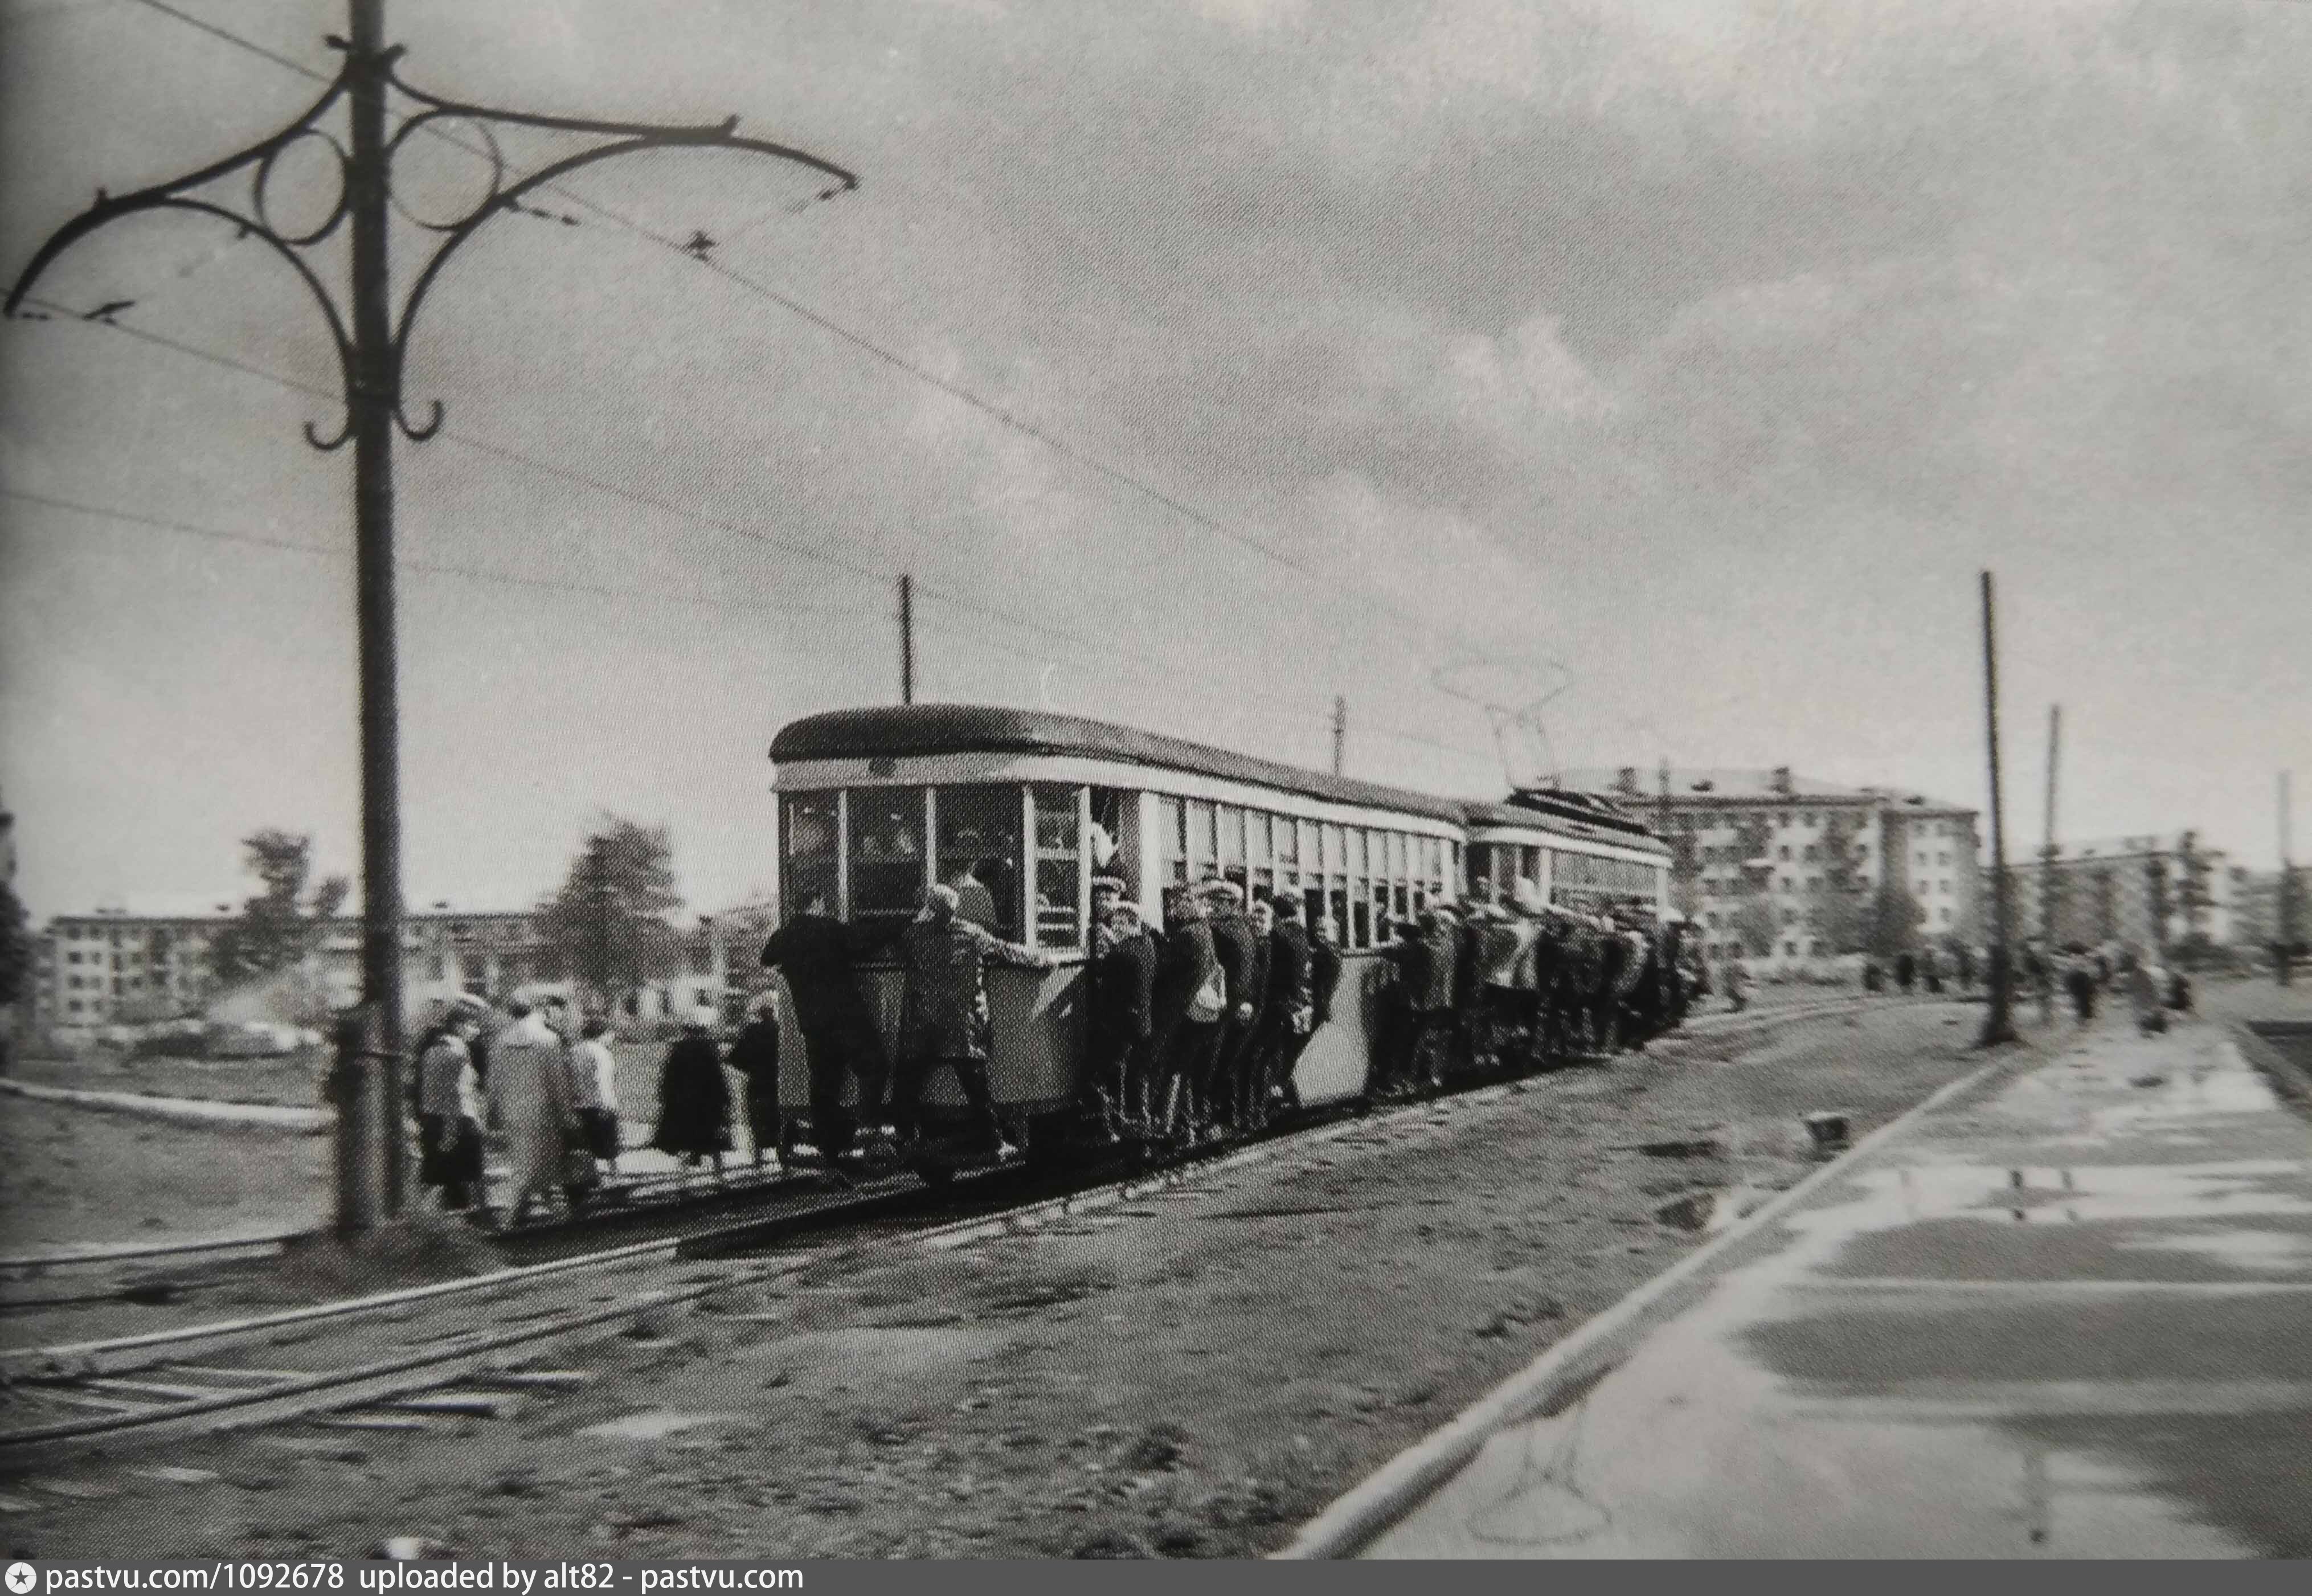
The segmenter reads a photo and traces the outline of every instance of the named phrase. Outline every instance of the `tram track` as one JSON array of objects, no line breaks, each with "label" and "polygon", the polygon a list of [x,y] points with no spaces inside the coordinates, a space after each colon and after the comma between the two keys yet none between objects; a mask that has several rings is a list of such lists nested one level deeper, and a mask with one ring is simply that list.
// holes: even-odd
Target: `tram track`
[{"label": "tram track", "polygon": [[[902,1175],[826,1200],[732,1221],[686,1224],[646,1240],[454,1280],[105,1340],[0,1352],[0,1477],[56,1464],[93,1451],[318,1417],[367,1427],[417,1427],[432,1414],[489,1411],[529,1389],[578,1382],[584,1372],[534,1367],[542,1354],[696,1306],[721,1292],[766,1285],[898,1245],[962,1245],[974,1236],[1131,1201],[1217,1169],[1428,1116],[1442,1102],[1479,1103],[1511,1092],[1514,1083],[1495,1077],[1359,1113],[1344,1104],[1324,1119],[1255,1139],[1195,1149],[1143,1173],[1055,1184],[1052,1174],[1012,1165],[965,1177],[935,1192]],[[1732,1038],[1870,1005],[1851,998],[1705,1017],[1654,1044]],[[603,1274],[626,1276],[622,1289],[604,1290]]]}]

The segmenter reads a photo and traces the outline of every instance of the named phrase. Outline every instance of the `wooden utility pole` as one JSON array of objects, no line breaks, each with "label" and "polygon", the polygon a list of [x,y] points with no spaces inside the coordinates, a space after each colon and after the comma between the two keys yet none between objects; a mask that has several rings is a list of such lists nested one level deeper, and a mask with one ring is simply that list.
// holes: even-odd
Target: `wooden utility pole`
[{"label": "wooden utility pole", "polygon": [[[2055,941],[2058,870],[2057,802],[2061,715],[2060,704],[2050,706],[2047,759],[2044,846],[2039,883],[2038,956],[2043,960],[2052,960]],[[2042,1023],[2052,1022],[2054,1000],[2052,972],[2038,983]]]},{"label": "wooden utility pole", "polygon": [[901,682],[903,705],[912,705],[915,700],[915,662],[911,576],[903,574],[898,579],[899,624],[901,648]]},{"label": "wooden utility pole", "polygon": [[1981,577],[1987,735],[1994,891],[1994,938],[1992,959],[1990,1004],[1979,1040],[1985,1047],[2016,1039],[2011,1018],[2012,953],[2010,936],[2010,892],[2003,840],[2003,810],[2000,754],[1993,586],[1992,573],[1985,569]]},{"label": "wooden utility pole", "polygon": [[1336,695],[1334,703],[1332,728],[1332,773],[1339,776],[1344,773],[1345,744],[1347,731],[1347,702],[1344,696]]},{"label": "wooden utility pole", "polygon": [[2278,776],[2278,836],[2280,869],[2277,885],[2275,980],[2279,986],[2291,985],[2291,969],[2295,934],[2296,884],[2290,855],[2290,774],[2283,769]]}]

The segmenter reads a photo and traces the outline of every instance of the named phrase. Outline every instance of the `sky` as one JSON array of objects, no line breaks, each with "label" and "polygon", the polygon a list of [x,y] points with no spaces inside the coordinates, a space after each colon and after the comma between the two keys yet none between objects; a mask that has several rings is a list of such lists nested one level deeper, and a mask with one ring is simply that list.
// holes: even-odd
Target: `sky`
[{"label": "sky", "polygon": [[[447,408],[442,436],[397,449],[405,876],[411,901],[514,908],[548,893],[601,813],[668,822],[692,908],[724,908],[772,881],[769,738],[791,718],[898,697],[897,576],[915,578],[919,698],[1054,707],[1321,767],[1335,694],[1349,701],[1349,773],[1441,793],[1489,796],[1557,767],[1767,766],[1986,804],[1978,571],[1997,575],[2010,851],[2038,845],[2048,706],[2063,706],[2060,828],[2076,838],[2192,827],[2247,864],[2274,860],[2274,772],[2312,789],[2312,6],[2279,0],[1387,0],[390,1],[408,82],[451,99],[521,110],[740,126],[858,172],[858,190],[822,203],[816,174],[764,158],[683,151],[608,162],[488,224],[443,268],[410,336],[409,408]],[[180,214],[122,223],[64,256],[38,291],[73,313],[130,299],[113,328],[66,314],[0,325],[0,797],[18,816],[22,892],[38,916],[148,894],[241,895],[238,837],[263,825],[311,832],[323,871],[359,859],[349,452],[316,453],[300,433],[341,421],[325,326],[288,267],[224,225]],[[0,270],[12,274],[95,193],[171,179],[292,121],[315,96],[337,6],[267,1],[0,0]],[[469,126],[402,146],[394,271],[405,293],[443,221],[486,193]],[[278,162],[267,202],[285,232],[328,215],[331,164],[310,139]],[[580,145],[515,129],[501,144],[516,173]],[[342,231],[311,258],[342,285]]]}]

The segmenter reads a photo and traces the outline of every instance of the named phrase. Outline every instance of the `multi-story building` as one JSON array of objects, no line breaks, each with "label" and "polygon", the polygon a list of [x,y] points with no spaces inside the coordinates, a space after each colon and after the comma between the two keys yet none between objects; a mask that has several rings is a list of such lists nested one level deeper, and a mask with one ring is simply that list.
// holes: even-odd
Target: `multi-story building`
[{"label": "multi-story building", "polygon": [[[2249,884],[2248,872],[2232,866],[2225,852],[2203,846],[2194,832],[2135,835],[2059,847],[2051,869],[2045,855],[2010,862],[2011,928],[2017,938],[2037,939],[2050,933],[2056,946],[2120,942],[2148,948],[2168,948],[2197,936],[2221,946],[2235,941],[2235,908]],[[2049,921],[2045,903],[2051,897],[2053,915]],[[1992,886],[1986,868],[1984,891]]]},{"label": "multi-story building", "polygon": [[[222,995],[213,958],[215,935],[239,914],[232,903],[171,904],[145,901],[54,918],[38,942],[34,993],[37,1022],[59,1031],[199,1014]],[[560,982],[565,977],[538,934],[533,912],[459,908],[441,899],[405,918],[404,984],[412,1008],[470,989],[496,994]],[[624,1007],[630,1016],[648,1018],[718,1001],[731,980],[735,946],[714,918],[702,917],[681,934],[676,968],[628,997]],[[361,927],[356,916],[339,916],[321,929],[305,969],[318,999],[334,1008],[355,1001],[360,983]]]},{"label": "multi-story building", "polygon": [[1923,912],[1915,934],[1920,943],[1981,942],[1977,811],[1914,793],[1880,787],[1843,787],[1796,776],[1791,769],[1654,769],[1627,768],[1567,772],[1562,785],[1605,794],[1660,833],[1674,850],[1673,900],[1699,926],[1704,954],[1714,960],[1739,952],[1762,973],[1817,967],[1839,954],[1827,907],[1842,896],[1849,920],[1885,881],[1898,881]]}]

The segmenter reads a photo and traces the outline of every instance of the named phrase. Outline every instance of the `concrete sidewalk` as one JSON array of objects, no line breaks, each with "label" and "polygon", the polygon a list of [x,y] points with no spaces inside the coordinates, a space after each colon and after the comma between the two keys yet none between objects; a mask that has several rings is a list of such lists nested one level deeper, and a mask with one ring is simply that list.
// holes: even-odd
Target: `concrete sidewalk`
[{"label": "concrete sidewalk", "polygon": [[2200,1022],[2145,1039],[2115,1015],[2028,1070],[1986,1081],[1917,1116],[1727,1248],[1592,1358],[1529,1373],[1532,1419],[1508,1425],[1362,1548],[1381,1557],[2302,1557],[2312,1554],[2312,1127],[2283,1107],[2217,1025]]}]

